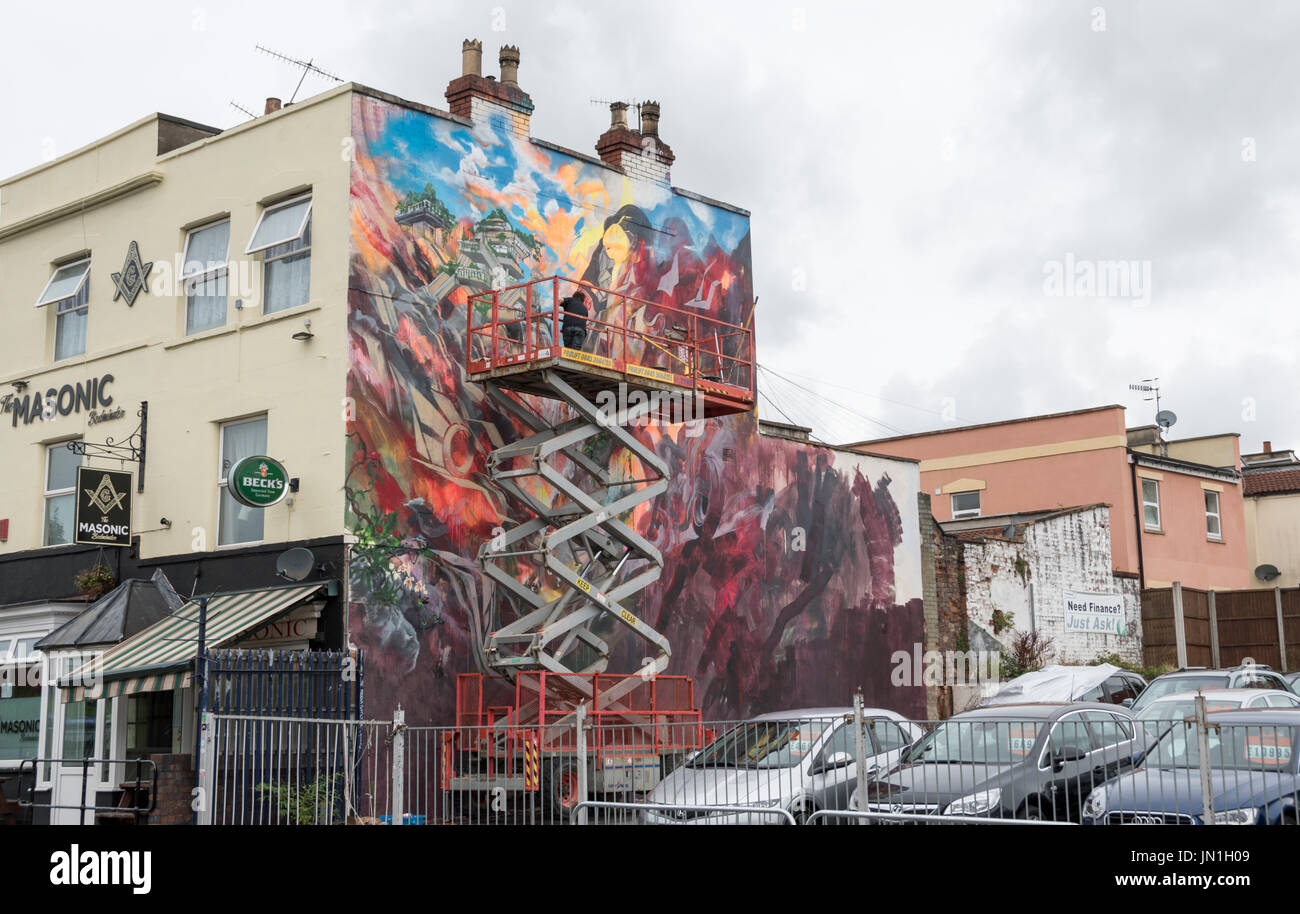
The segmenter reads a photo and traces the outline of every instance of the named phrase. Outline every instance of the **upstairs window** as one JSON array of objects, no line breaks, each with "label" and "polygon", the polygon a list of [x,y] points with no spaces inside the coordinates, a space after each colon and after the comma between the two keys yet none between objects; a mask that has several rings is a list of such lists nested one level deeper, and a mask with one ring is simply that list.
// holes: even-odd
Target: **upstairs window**
[{"label": "upstairs window", "polygon": [[186,298],[186,335],[224,326],[226,322],[228,256],[230,224],[228,220],[190,230],[186,239],[181,278]]},{"label": "upstairs window", "polygon": [[978,490],[971,492],[964,492],[952,493],[951,498],[952,517],[955,519],[981,516],[981,494]]},{"label": "upstairs window", "polygon": [[261,254],[263,263],[263,313],[273,313],[306,304],[310,297],[311,196],[307,195],[264,209],[247,247],[246,254]]},{"label": "upstairs window", "polygon": [[90,260],[86,259],[57,267],[36,302],[37,307],[54,304],[56,312],[54,357],[56,361],[84,354],[85,350]]},{"label": "upstairs window", "polygon": [[1161,531],[1161,516],[1159,498],[1159,484],[1156,480],[1144,478],[1142,484],[1144,526],[1148,531]]},{"label": "upstairs window", "polygon": [[228,473],[241,459],[266,453],[267,441],[267,418],[263,416],[258,418],[227,423],[221,426],[219,453],[220,466],[219,479],[219,525],[218,544],[222,546],[262,541],[264,533],[263,517],[264,509],[245,506],[236,500],[228,489]]},{"label": "upstairs window", "polygon": [[1219,493],[1205,489],[1204,493],[1207,535],[1210,539],[1218,540],[1222,539],[1220,508],[1220,498]]}]

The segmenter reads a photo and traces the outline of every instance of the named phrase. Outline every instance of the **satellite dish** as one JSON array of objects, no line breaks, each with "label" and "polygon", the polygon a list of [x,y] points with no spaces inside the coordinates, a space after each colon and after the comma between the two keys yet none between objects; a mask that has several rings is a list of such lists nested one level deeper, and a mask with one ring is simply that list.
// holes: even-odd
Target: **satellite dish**
[{"label": "satellite dish", "polygon": [[1262,582],[1270,582],[1280,577],[1281,573],[1277,567],[1271,564],[1261,564],[1253,571],[1256,578]]},{"label": "satellite dish", "polygon": [[315,558],[311,550],[304,547],[294,547],[280,554],[276,561],[276,572],[279,577],[296,582],[301,581],[311,574],[315,566]]},{"label": "satellite dish", "polygon": [[1163,429],[1167,429],[1174,425],[1177,421],[1177,416],[1172,410],[1161,410],[1155,417],[1156,424]]}]

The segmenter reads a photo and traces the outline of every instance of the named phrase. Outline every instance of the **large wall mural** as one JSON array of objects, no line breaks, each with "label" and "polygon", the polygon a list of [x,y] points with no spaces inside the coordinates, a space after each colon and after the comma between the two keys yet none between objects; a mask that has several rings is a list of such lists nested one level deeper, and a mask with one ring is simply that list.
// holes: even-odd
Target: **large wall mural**
[{"label": "large wall mural", "polygon": [[[477,568],[476,550],[515,509],[491,484],[484,464],[489,451],[524,432],[464,375],[467,300],[476,292],[558,272],[609,289],[749,327],[754,316],[748,218],[529,142],[501,124],[458,122],[358,95],[354,103],[349,329],[348,527],[357,537],[349,568],[349,638],[366,652],[366,714],[383,717],[400,702],[412,723],[452,723],[456,673],[475,671],[474,647],[490,624],[490,593]],[[872,702],[923,716],[922,691],[890,688],[890,654],[923,640],[919,543],[915,506],[919,478],[913,465],[762,436],[752,415],[709,420],[700,435],[680,426],[639,429],[674,470],[669,491],[637,512],[631,522],[664,553],[664,576],[641,595],[637,611],[674,645],[669,672],[695,677],[697,704],[709,719],[725,719],[778,708],[847,703],[859,684]],[[640,647],[610,629],[618,649],[610,669],[631,671],[642,662]],[[593,457],[632,475],[631,457],[607,443]],[[562,419],[561,405],[543,401],[537,407],[552,419]]]}]

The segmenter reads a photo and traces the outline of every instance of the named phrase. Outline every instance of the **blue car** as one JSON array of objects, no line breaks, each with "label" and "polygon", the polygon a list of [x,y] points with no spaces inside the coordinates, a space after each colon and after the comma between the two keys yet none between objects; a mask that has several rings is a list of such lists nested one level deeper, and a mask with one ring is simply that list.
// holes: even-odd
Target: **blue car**
[{"label": "blue car", "polygon": [[[1264,708],[1212,712],[1207,715],[1212,726],[1208,734],[1213,824],[1297,824],[1300,805],[1300,780],[1294,748],[1300,739],[1300,709]],[[1090,792],[1081,811],[1083,824],[1206,824],[1207,815],[1202,798],[1199,746],[1195,722],[1190,719],[1171,721],[1138,767]]]}]

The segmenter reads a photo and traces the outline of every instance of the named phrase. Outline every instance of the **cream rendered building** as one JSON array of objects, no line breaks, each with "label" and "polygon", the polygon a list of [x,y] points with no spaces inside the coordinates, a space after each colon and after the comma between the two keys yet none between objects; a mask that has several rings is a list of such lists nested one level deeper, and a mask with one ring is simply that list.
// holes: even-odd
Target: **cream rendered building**
[{"label": "cream rendered building", "polygon": [[[283,587],[274,562],[290,546],[314,551],[313,580],[344,579],[344,474],[351,84],[262,116],[224,132],[155,113],[87,146],[0,183],[0,424],[0,666],[25,670],[36,643],[88,608],[76,575],[101,561],[117,580],[145,579],[160,569],[182,595]],[[50,685],[8,681],[0,687],[0,789],[23,758],[186,752],[193,739],[194,690],[64,703]],[[76,463],[134,473],[130,548],[71,544]],[[267,509],[245,509],[226,493],[222,480],[231,460],[254,454],[277,458],[298,483],[291,495]],[[307,607],[306,636],[292,647],[343,648],[344,602],[335,589]],[[144,452],[142,462],[103,455],[109,440]],[[43,767],[38,787],[59,793],[59,774]],[[46,645],[45,656],[61,670],[73,662]],[[132,280],[146,263],[148,277],[131,302]],[[67,449],[71,440],[86,444],[84,458]]]}]

